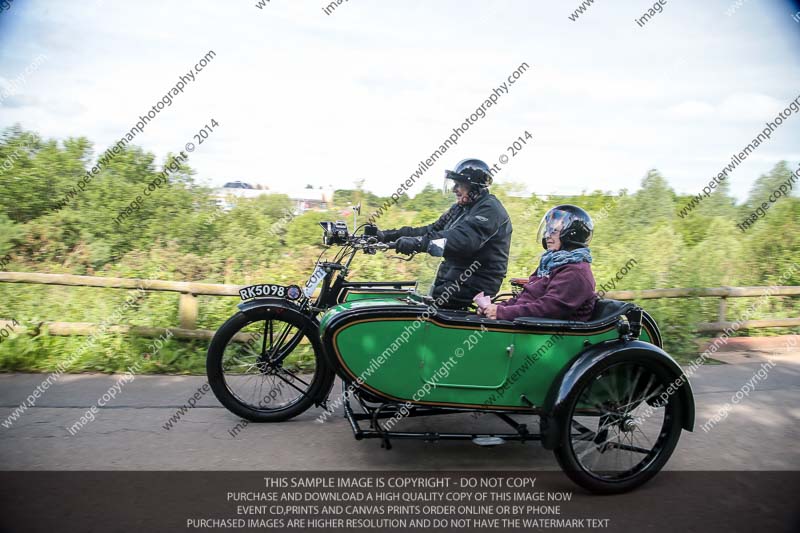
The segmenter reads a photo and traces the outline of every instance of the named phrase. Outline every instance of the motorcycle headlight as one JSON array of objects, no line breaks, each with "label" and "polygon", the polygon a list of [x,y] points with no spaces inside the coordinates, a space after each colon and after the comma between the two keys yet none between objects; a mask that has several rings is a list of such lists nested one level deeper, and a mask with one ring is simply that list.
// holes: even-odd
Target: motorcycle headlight
[{"label": "motorcycle headlight", "polygon": [[346,222],[342,221],[337,221],[335,222],[320,222],[320,224],[323,228],[323,244],[326,246],[330,246],[335,244],[340,245],[346,245],[349,235]]}]

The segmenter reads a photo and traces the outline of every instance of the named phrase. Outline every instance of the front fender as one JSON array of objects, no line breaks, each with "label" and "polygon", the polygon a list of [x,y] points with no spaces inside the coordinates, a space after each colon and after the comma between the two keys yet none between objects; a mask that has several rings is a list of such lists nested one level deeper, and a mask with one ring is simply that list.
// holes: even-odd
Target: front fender
[{"label": "front fender", "polygon": [[637,340],[628,341],[614,340],[594,345],[582,352],[572,363],[562,375],[560,379],[554,382],[548,394],[542,419],[543,446],[547,449],[554,449],[558,444],[567,408],[567,400],[581,378],[597,365],[610,358],[624,355],[655,361],[661,365],[670,373],[677,384],[674,393],[680,394],[683,406],[682,417],[683,428],[693,432],[695,416],[695,405],[691,386],[680,365],[670,356],[657,346]]},{"label": "front fender", "polygon": [[248,315],[256,311],[272,308],[275,309],[281,309],[303,315],[316,322],[316,320],[302,311],[295,303],[285,299],[277,298],[257,298],[251,300],[245,301],[237,305],[240,311],[246,315]]}]

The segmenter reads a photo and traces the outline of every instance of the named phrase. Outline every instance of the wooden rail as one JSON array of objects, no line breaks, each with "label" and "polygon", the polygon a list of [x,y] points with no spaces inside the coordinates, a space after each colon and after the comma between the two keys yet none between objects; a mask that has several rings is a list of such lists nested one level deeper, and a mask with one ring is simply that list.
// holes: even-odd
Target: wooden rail
[{"label": "wooden rail", "polygon": [[[123,278],[18,272],[0,272],[0,283],[34,284],[122,289],[137,289],[147,291],[162,291],[179,293],[179,328],[169,328],[177,338],[206,339],[213,337],[213,331],[196,329],[199,308],[197,295],[222,296],[238,296],[238,292],[245,285],[218,284]],[[670,298],[694,298],[715,297],[720,298],[720,306],[716,322],[698,324],[696,332],[717,332],[733,326],[734,322],[726,320],[727,298],[774,296],[800,296],[800,286],[778,286],[774,287],[726,287],[704,288],[678,288],[608,291],[604,297],[622,300],[640,300]],[[88,335],[98,330],[97,324],[53,322],[46,324],[51,335]],[[740,322],[740,328],[745,329],[800,326],[800,317],[796,318],[751,320]],[[114,326],[107,329],[111,332],[151,336],[163,334],[165,328],[126,326]]]},{"label": "wooden rail", "polygon": [[[73,286],[120,289],[138,289],[146,291],[155,291],[176,292],[180,294],[179,303],[179,321],[181,330],[196,330],[199,307],[196,296],[200,295],[223,296],[238,296],[238,291],[246,286],[222,284],[217,284],[124,278],[35,273],[13,272],[0,272],[0,282],[13,283]],[[177,334],[184,336],[184,332],[172,330]],[[62,325],[67,323],[60,323],[57,329],[62,329]],[[162,328],[159,333],[164,333]]]}]

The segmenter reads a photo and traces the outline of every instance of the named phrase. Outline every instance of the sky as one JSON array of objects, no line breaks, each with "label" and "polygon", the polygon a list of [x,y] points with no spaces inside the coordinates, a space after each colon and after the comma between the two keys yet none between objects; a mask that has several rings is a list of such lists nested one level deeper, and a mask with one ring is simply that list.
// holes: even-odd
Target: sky
[{"label": "sky", "polygon": [[[232,179],[265,185],[278,192],[306,185],[351,189],[361,179],[365,189],[388,196],[524,62],[531,67],[409,188],[412,196],[428,182],[441,187],[444,171],[468,156],[499,164],[496,182],[520,184],[530,194],[575,194],[584,191],[636,190],[649,169],[658,169],[679,193],[696,193],[800,93],[800,26],[797,3],[774,0],[671,0],[641,28],[636,22],[654,3],[636,0],[597,1],[573,21],[569,18],[581,1],[347,0],[326,15],[323,0],[288,0],[217,2],[87,0],[80,2],[16,0],[7,5],[0,2],[0,130],[18,123],[46,138],[88,137],[99,154],[126,133],[211,49],[217,55],[135,138],[134,143],[155,154],[158,163],[190,142],[197,143],[189,159],[199,182],[216,187]],[[792,115],[729,178],[732,193],[742,201],[756,179],[782,159],[800,165],[800,116]],[[192,137],[213,119],[219,124],[200,145]],[[533,138],[513,155],[507,148],[527,131]]]}]

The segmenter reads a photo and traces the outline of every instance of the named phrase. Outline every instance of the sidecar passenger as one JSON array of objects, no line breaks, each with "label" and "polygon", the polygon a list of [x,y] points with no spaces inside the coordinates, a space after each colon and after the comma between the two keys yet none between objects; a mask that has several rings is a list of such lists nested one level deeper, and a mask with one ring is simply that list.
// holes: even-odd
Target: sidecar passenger
[{"label": "sidecar passenger", "polygon": [[537,237],[541,242],[546,251],[541,257],[539,265],[517,297],[494,305],[482,293],[474,298],[478,308],[478,314],[489,318],[512,321],[517,318],[530,316],[563,320],[589,321],[598,298],[595,292],[595,282],[590,265],[592,258],[588,246],[593,234],[593,223],[590,216],[581,208],[570,205],[560,205],[549,210],[540,224]]}]

